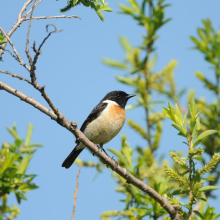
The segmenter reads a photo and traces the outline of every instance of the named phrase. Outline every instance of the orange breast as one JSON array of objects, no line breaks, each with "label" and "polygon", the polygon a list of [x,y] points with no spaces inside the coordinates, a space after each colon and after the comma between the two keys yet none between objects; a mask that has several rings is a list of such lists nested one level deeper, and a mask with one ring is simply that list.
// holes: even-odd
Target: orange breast
[{"label": "orange breast", "polygon": [[109,111],[109,119],[117,120],[122,121],[124,121],[126,116],[126,111],[118,106],[116,105],[111,105]]},{"label": "orange breast", "polygon": [[85,130],[84,134],[92,141],[96,144],[107,143],[113,138],[116,136],[123,126],[125,121],[126,115],[126,114],[125,110],[116,105],[112,104],[111,104],[103,111],[99,117],[88,125]]}]

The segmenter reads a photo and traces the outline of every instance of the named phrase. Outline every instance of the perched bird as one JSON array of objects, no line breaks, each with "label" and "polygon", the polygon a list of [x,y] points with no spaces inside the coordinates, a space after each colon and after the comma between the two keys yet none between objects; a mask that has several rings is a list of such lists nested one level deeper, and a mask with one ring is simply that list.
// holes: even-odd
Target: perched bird
[{"label": "perched bird", "polygon": [[[122,91],[113,91],[108,93],[92,111],[82,125],[80,130],[82,131],[87,138],[95,144],[99,144],[100,148],[106,153],[104,149],[103,150],[103,145],[107,143],[117,135],[123,126],[125,121],[126,116],[125,107],[128,99],[136,95],[129,95]],[[65,160],[62,165],[62,167],[68,168],[72,165],[75,160],[85,147],[85,145],[79,142]]]}]

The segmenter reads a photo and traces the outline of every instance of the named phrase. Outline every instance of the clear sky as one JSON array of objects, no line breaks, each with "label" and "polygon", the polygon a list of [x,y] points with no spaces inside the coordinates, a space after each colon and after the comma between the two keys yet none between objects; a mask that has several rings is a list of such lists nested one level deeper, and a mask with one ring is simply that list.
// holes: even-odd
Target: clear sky
[{"label": "clear sky", "polygon": [[[46,85],[46,90],[55,104],[68,120],[76,120],[80,126],[93,108],[103,97],[107,92],[115,90],[123,90],[129,93],[133,92],[130,88],[117,82],[114,75],[123,73],[105,66],[99,60],[104,57],[124,60],[124,53],[119,44],[118,37],[122,35],[127,36],[135,47],[141,42],[141,35],[145,33],[136,23],[127,16],[118,14],[117,1],[111,1],[108,5],[114,9],[113,13],[104,12],[105,22],[101,22],[95,12],[80,5],[65,14],[70,15],[77,15],[83,19],[56,19],[33,21],[30,36],[30,45],[35,39],[38,46],[46,35],[45,26],[51,23],[57,26],[58,30],[65,29],[62,33],[53,34],[43,47],[43,52],[38,61],[37,77],[40,85]],[[1,106],[0,111],[0,141],[12,142],[12,139],[4,127],[12,126],[13,122],[17,122],[18,131],[21,137],[25,137],[27,125],[30,121],[34,126],[33,142],[39,142],[45,147],[38,149],[27,172],[37,174],[35,181],[40,188],[27,194],[28,201],[21,201],[21,214],[17,220],[60,219],[71,219],[73,203],[73,197],[78,169],[76,165],[67,170],[61,167],[62,162],[74,146],[75,139],[73,135],[36,109],[21,101],[17,98],[1,90],[0,95]],[[204,96],[211,101],[212,97],[203,87],[195,77],[194,72],[199,69],[213,80],[213,74],[208,64],[204,62],[203,56],[196,51],[189,49],[193,46],[188,36],[196,34],[196,28],[201,25],[201,19],[211,18],[215,28],[219,27],[220,22],[219,15],[220,1],[194,1],[186,0],[184,1],[166,1],[173,5],[167,9],[166,18],[170,17],[173,19],[159,31],[160,38],[156,42],[158,60],[155,70],[160,70],[172,59],[176,59],[178,63],[175,76],[178,88],[197,89],[197,97]],[[95,179],[96,170],[88,168],[82,168],[79,183],[75,220],[92,219],[100,219],[100,215],[103,211],[112,210],[121,210],[124,206],[118,201],[123,197],[114,190],[116,183],[111,177],[111,171],[107,169]],[[7,33],[15,22],[19,11],[25,1],[5,1],[1,4],[0,25]],[[168,158],[168,152],[174,149],[185,150],[180,137],[176,136],[176,130],[171,127],[169,120],[165,124],[162,141],[158,155],[164,154]],[[19,90],[43,104],[47,105],[39,93],[26,83],[0,73],[0,80]],[[41,3],[34,12],[34,16],[59,15],[59,11],[67,2],[63,0],[49,0]],[[22,57],[27,61],[24,54],[28,22],[25,22],[11,38]],[[28,72],[6,54],[3,58],[5,63],[0,63],[0,69],[10,71],[28,78]],[[138,138],[126,124],[118,135],[105,147],[119,149],[121,133],[129,135],[129,141],[133,147],[140,142]],[[144,115],[141,110],[127,111],[127,117],[143,123]],[[98,161],[87,150],[79,156],[85,160]],[[10,199],[11,204],[17,203],[13,195]],[[129,100],[129,104],[135,104],[135,98]],[[186,97],[182,99],[182,104],[186,105]],[[124,0],[119,3],[126,3]],[[220,194],[220,190],[215,193]]]}]

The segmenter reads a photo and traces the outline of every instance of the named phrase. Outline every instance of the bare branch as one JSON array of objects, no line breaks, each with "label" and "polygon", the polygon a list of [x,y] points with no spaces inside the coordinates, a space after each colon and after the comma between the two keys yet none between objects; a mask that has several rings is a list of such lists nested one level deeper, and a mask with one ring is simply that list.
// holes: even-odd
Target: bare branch
[{"label": "bare branch", "polygon": [[35,72],[36,67],[35,66],[36,63],[39,55],[41,54],[41,48],[46,41],[50,36],[53,33],[61,32],[63,30],[57,31],[57,30],[56,26],[52,24],[48,24],[47,26],[46,24],[46,29],[48,33],[48,28],[49,26],[53,26],[54,27],[54,31],[52,31],[44,38],[37,51],[35,45],[36,45],[34,41],[33,47],[33,51],[34,49],[35,55],[33,61],[31,64],[30,74],[32,83],[34,87],[38,89],[42,94],[44,96],[42,92],[43,90],[40,89],[39,85],[37,85],[37,82]]},{"label": "bare branch", "polygon": [[32,11],[36,6],[42,2],[42,0],[39,0],[26,14],[23,16],[26,17],[29,13],[33,12]]},{"label": "bare branch", "polygon": [[16,56],[8,50],[3,48],[3,47],[0,46],[0,50],[1,49],[9,54],[15,59],[19,62],[19,60],[17,56]]},{"label": "bare branch", "polygon": [[6,71],[0,70],[0,72],[10,75],[13,77],[14,77],[27,82],[30,84],[31,84],[31,81],[25,78],[20,76],[21,75],[14,74],[8,71]]},{"label": "bare branch", "polygon": [[73,209],[72,220],[74,220],[75,212],[75,208],[77,195],[79,184],[79,182],[78,184],[81,169],[82,162],[81,164],[80,162],[79,169],[76,182],[76,187],[74,193],[74,200]]},{"label": "bare branch", "polygon": [[45,107],[33,99],[28,97],[24,94],[16,90],[4,83],[0,81],[0,89],[4,90],[20,98],[24,101],[32,105],[36,108],[40,110],[49,116],[59,124],[67,129],[77,137],[80,142],[81,142],[101,160],[105,164],[122,177],[127,180],[127,182],[135,186],[147,194],[161,205],[169,214],[172,220],[178,220],[182,217],[178,213],[178,208],[168,203],[163,196],[159,194],[153,189],[139,179],[138,179],[131,174],[124,168],[118,165],[116,162],[99,150],[97,146],[93,143],[78,129],[77,125],[74,121],[70,123],[64,116],[60,117],[60,113],[54,105],[55,110],[57,111],[59,116],[56,116],[57,113],[50,110]]},{"label": "bare branch", "polygon": [[[62,15],[60,16],[48,16],[36,17],[32,17],[32,21],[34,19],[40,20],[38,19],[45,19],[60,18],[77,18],[81,19],[81,18],[75,15],[69,16]],[[26,20],[24,21],[29,20],[31,19],[28,17],[24,19]]]},{"label": "bare branch", "polygon": [[[17,21],[13,26],[9,32],[8,31],[7,35],[10,39],[11,36],[17,29],[21,24],[24,21],[30,20],[30,18],[27,18],[28,14],[32,12],[32,11],[37,5],[41,3],[42,0],[39,0],[23,17],[22,14],[26,9],[26,7],[34,0],[28,0],[23,6],[20,12],[19,13]],[[48,19],[53,18],[70,18],[75,17],[81,19],[80,17],[73,15],[75,16],[68,16],[62,15],[64,16],[51,16],[35,17],[31,19],[45,19],[50,18]],[[0,58],[1,58],[3,53],[4,53],[2,49],[0,49]],[[6,47],[6,43],[2,45],[1,44],[2,48],[4,48]]]},{"label": "bare branch", "polygon": [[27,0],[29,1],[25,2],[22,8],[19,13],[18,18],[19,20],[21,18],[23,13],[26,9],[27,7],[33,0]]},{"label": "bare branch", "polygon": [[[34,0],[34,3],[33,4],[31,13],[29,21],[27,36],[26,43],[26,47],[25,51],[30,64],[31,67],[32,65],[32,59],[29,52],[29,37],[31,25],[31,21],[33,13],[34,7],[36,0]],[[33,75],[31,75],[32,83],[34,83],[34,82],[36,79],[37,78]]]},{"label": "bare branch", "polygon": [[40,51],[41,48],[45,42],[50,36],[52,33],[56,33],[64,31],[62,30],[57,31],[57,27],[56,26],[52,24],[48,24],[47,26],[46,24],[46,29],[48,33],[48,28],[49,26],[53,26],[54,27],[54,31],[49,32],[48,36],[44,38],[44,39],[40,46],[39,47],[38,51]]},{"label": "bare branch", "polygon": [[[17,51],[14,45],[7,34],[6,34],[4,30],[0,27],[1,32],[3,33],[7,40],[9,42],[13,49],[18,59],[19,63],[23,66],[29,71],[30,69],[30,67],[25,64],[20,56]],[[2,46],[2,49],[4,49],[4,46]]]},{"label": "bare branch", "polygon": [[56,120],[57,120],[57,116],[55,115],[53,111],[47,108],[32,98],[13,88],[6,84],[1,81],[0,82],[0,90],[4,90],[15,96],[16,96],[22,100],[36,108],[45,114],[51,117],[51,119]]}]

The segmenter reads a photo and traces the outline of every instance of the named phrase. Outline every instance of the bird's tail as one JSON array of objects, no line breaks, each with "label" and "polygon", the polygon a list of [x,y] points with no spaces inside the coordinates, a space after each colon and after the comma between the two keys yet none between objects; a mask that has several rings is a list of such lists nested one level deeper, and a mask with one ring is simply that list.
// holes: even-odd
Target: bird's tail
[{"label": "bird's tail", "polygon": [[65,167],[67,169],[72,165],[75,160],[82,151],[84,148],[79,147],[80,144],[78,144],[72,151],[64,161],[62,164],[62,167]]}]

